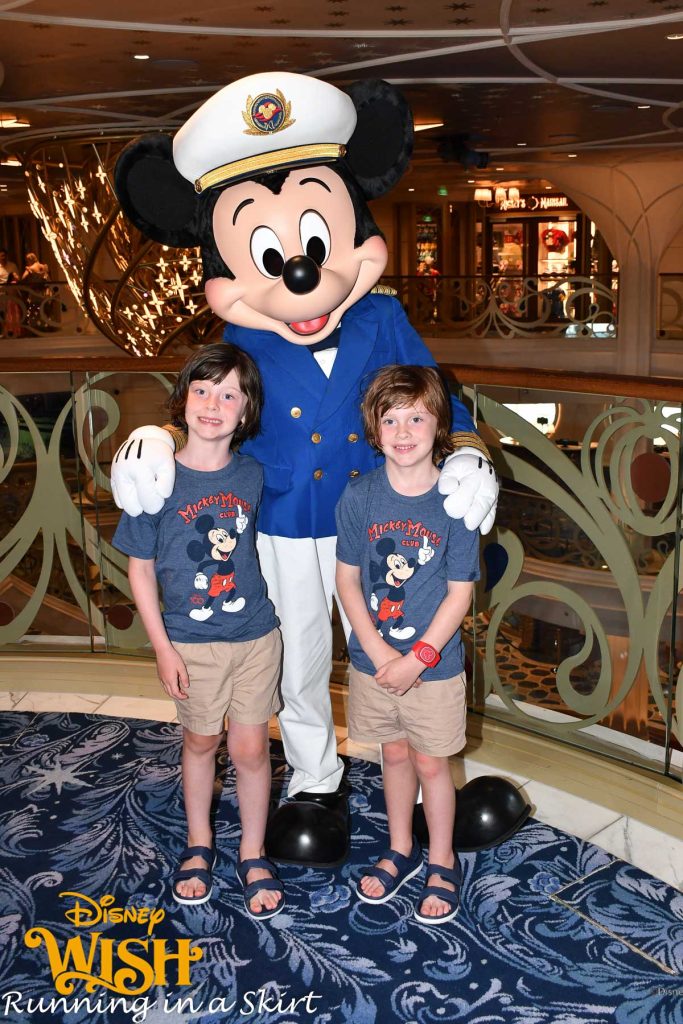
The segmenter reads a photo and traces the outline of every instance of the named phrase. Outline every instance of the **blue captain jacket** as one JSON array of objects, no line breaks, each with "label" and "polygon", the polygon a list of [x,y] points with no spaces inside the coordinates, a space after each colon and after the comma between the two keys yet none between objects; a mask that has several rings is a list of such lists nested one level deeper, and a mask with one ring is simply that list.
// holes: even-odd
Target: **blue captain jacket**
[{"label": "blue captain jacket", "polygon": [[[307,347],[294,344],[274,333],[227,325],[224,338],[251,354],[261,373],[265,395],[259,436],[244,443],[241,450],[257,459],[264,468],[264,489],[257,529],[268,535],[296,538],[335,536],[336,530],[334,513],[337,502],[349,479],[376,468],[384,460],[365,442],[360,407],[362,393],[375,372],[387,364],[437,365],[431,354],[409,322],[400,303],[390,296],[369,294],[353,305],[342,317],[339,347],[329,380]],[[471,432],[475,429],[464,404],[452,397],[452,430]]]}]

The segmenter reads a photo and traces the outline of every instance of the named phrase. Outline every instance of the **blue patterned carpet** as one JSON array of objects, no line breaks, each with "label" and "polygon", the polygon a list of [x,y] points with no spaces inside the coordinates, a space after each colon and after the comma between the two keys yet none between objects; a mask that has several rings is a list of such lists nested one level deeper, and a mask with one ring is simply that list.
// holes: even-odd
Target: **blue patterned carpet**
[{"label": "blue patterned carpet", "polygon": [[[201,908],[183,908],[169,898],[168,878],[185,840],[179,777],[180,731],[177,726],[85,714],[0,714],[1,771],[0,778],[0,1021],[20,1022],[201,1024],[347,1024],[434,1024],[454,1021],[472,1024],[683,1024],[683,894],[589,844],[532,820],[511,840],[490,852],[463,855],[465,881],[462,908],[454,922],[436,929],[418,924],[410,915],[422,879],[417,878],[383,908],[356,903],[350,888],[365,863],[385,845],[386,827],[378,766],[351,759],[353,830],[351,861],[335,873],[283,867],[288,907],[270,922],[255,922],[246,915],[233,868],[239,838],[232,769],[221,760],[222,787],[216,813],[218,854],[213,900]],[[79,893],[98,904],[107,893],[115,906],[164,909],[166,918],[154,927],[153,938],[175,951],[179,937],[202,950],[202,958],[188,968],[191,984],[178,987],[174,967],[150,977],[153,947],[135,947],[140,960],[118,976],[119,991],[141,989],[123,1004],[103,983],[122,967],[116,956],[110,969],[97,953],[62,1005],[44,1009],[57,995],[44,934],[34,949],[23,941],[32,928],[48,930],[61,958],[74,935],[89,950],[92,932],[119,941],[148,935],[141,921],[78,926],[64,915],[77,900],[60,892]],[[94,978],[89,1004],[77,1006],[74,999],[85,1000],[88,978]],[[276,751],[273,770],[283,775],[287,767]],[[55,973],[79,966],[65,962]],[[194,1003],[177,1006],[179,996]]]}]

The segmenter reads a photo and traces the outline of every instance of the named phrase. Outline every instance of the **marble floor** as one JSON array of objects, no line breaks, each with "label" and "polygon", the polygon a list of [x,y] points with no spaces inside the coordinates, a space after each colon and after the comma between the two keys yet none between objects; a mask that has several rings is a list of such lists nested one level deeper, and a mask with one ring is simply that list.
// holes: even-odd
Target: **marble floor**
[{"label": "marble floor", "polygon": [[[452,758],[453,777],[458,787],[476,776],[492,774],[505,776],[522,790],[536,818],[593,843],[675,887],[683,890],[683,796],[680,785],[666,785],[650,776],[630,778],[627,769],[621,771],[590,755],[554,743],[551,750],[535,752],[515,750],[515,744],[483,743],[471,739],[462,754]],[[53,711],[89,713],[172,722],[176,720],[175,708],[170,700],[88,693],[30,692],[0,691],[0,711],[35,712]],[[344,687],[333,684],[331,690],[339,753],[379,762],[379,748],[356,744],[347,737]],[[271,735],[278,737],[276,720],[272,720]],[[595,791],[601,794],[598,800],[590,798]]]}]

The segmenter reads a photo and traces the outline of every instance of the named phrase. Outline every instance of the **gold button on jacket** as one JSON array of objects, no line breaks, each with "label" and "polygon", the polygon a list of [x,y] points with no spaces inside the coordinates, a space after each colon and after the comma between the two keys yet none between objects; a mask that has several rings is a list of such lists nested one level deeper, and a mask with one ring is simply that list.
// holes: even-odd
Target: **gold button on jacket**
[{"label": "gold button on jacket", "polygon": [[359,439],[359,435],[356,433],[350,433],[348,436],[347,440],[352,443],[357,442]]},{"label": "gold button on jacket", "polygon": [[319,432],[314,432],[311,436],[311,441],[315,444],[319,444],[322,440],[322,436]]},{"label": "gold button on jacket", "polygon": [[314,479],[319,480],[323,477],[323,470],[321,469],[316,469],[313,474]]},{"label": "gold button on jacket", "polygon": [[355,469],[351,471],[349,475],[351,478],[355,478],[359,476],[361,472],[357,469]]},{"label": "gold button on jacket", "polygon": [[290,413],[291,417],[295,418],[299,418],[302,414],[302,410],[298,407],[295,407],[291,408]]}]

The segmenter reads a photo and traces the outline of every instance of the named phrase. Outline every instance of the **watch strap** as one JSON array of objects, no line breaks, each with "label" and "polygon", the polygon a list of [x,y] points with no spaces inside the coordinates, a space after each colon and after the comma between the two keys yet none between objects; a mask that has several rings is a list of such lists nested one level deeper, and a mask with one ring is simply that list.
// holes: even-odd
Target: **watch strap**
[{"label": "watch strap", "polygon": [[440,653],[431,645],[422,641],[417,641],[413,644],[412,649],[419,661],[427,667],[432,667],[438,664],[441,659]]}]

